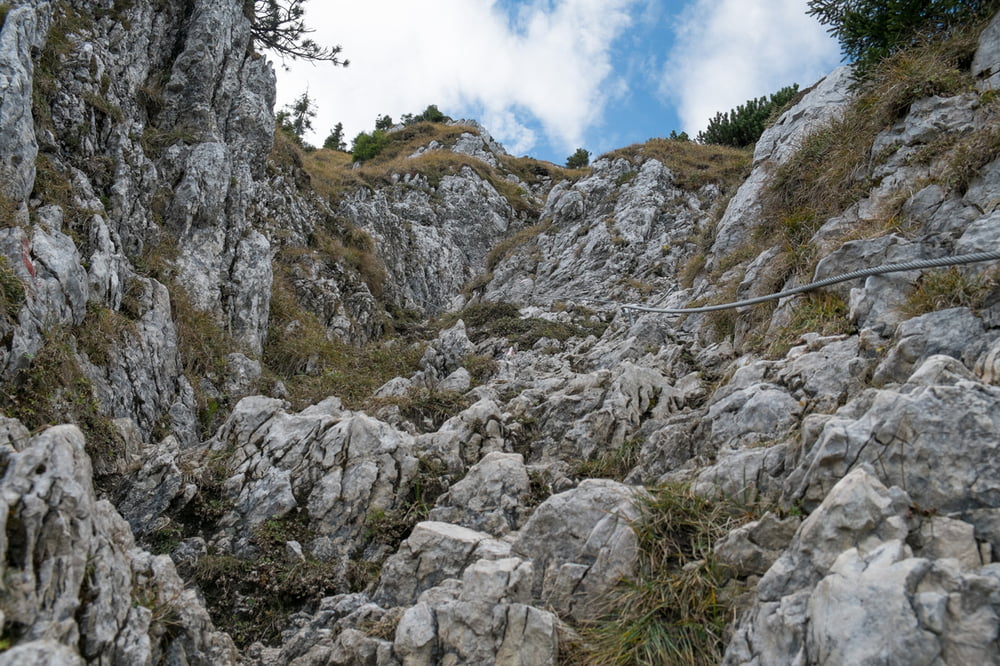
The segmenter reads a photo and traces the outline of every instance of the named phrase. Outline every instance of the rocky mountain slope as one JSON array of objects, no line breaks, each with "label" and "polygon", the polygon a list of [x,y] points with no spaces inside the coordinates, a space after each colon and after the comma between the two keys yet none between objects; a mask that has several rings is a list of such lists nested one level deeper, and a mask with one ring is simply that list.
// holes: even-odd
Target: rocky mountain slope
[{"label": "rocky mountain slope", "polygon": [[273,124],[274,76],[266,59],[255,51],[243,2],[60,0],[0,3],[0,295],[1,496],[3,503],[0,663],[379,664],[731,663],[1000,663],[1000,474],[993,455],[1000,440],[1000,276],[995,262],[871,277],[769,304],[697,315],[627,314],[624,302],[682,306],[726,302],[877,264],[993,250],[1000,240],[999,19],[896,57],[859,89],[841,68],[797,98],[748,154],[665,139],[622,148],[578,172],[507,154],[475,122],[423,123],[394,130],[382,155],[357,166],[337,151],[305,152]]}]

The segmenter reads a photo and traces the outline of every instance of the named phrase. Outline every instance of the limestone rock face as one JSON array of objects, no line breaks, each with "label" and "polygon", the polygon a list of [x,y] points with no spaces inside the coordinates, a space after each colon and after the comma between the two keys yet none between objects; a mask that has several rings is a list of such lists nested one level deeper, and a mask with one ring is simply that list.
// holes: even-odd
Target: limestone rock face
[{"label": "limestone rock face", "polygon": [[[486,256],[501,238],[527,225],[530,217],[513,207],[511,198],[497,190],[498,183],[484,177],[469,165],[452,175],[443,175],[435,182],[422,175],[407,174],[389,187],[375,191],[360,189],[340,202],[336,214],[369,232],[378,246],[389,278],[387,284],[389,298],[401,306],[432,315],[449,309],[465,283],[486,270]],[[493,167],[499,167],[499,159],[507,154],[483,130],[478,136],[466,132],[448,150],[471,157]],[[512,176],[518,197],[529,201],[535,198],[527,186]]]},{"label": "limestone rock face", "polygon": [[530,480],[521,455],[491,451],[470,468],[464,478],[449,488],[447,492],[438,499],[436,507],[428,514],[431,520],[444,521],[483,531],[499,537],[523,525],[527,496],[530,490]]},{"label": "limestone rock face", "polygon": [[636,164],[624,159],[604,158],[594,161],[591,174],[572,184],[562,182],[550,190],[540,217],[552,224],[534,229],[538,233],[493,269],[493,278],[483,291],[483,299],[549,306],[558,300],[602,309],[610,300],[635,301],[652,292],[665,299],[678,287],[675,274],[686,259],[685,241],[707,224],[723,193],[712,183],[692,192],[678,186],[670,169],[654,158]]},{"label": "limestone rock face", "polygon": [[404,665],[439,662],[462,664],[486,663],[505,664],[554,664],[557,646],[556,617],[551,613],[526,604],[530,597],[531,565],[517,558],[506,558],[494,561],[480,560],[467,568],[459,584],[430,590],[422,596],[420,602],[405,612],[397,628],[394,646]]},{"label": "limestone rock face", "polygon": [[30,195],[35,178],[35,163],[38,147],[35,135],[31,104],[33,70],[32,49],[39,49],[45,42],[51,18],[51,8],[48,3],[41,3],[37,8],[27,5],[11,8],[5,19],[0,37],[0,80],[4,80],[4,93],[0,108],[0,192],[14,201],[23,201]]},{"label": "limestone rock face", "polygon": [[17,433],[17,449],[4,445],[5,472],[0,484],[3,507],[3,559],[7,593],[0,607],[5,625],[18,636],[18,646],[2,655],[6,663],[151,663],[164,659],[179,659],[191,664],[236,664],[237,652],[228,636],[215,631],[206,611],[194,591],[185,588],[168,556],[155,556],[136,547],[128,525],[109,502],[94,498],[91,467],[80,431],[74,426],[56,426],[30,438],[15,421],[3,424],[6,436]]},{"label": "limestone rock face", "polygon": [[593,603],[631,571],[636,557],[636,536],[628,522],[636,517],[633,490],[624,485],[604,480],[586,480],[573,490],[553,496],[537,508],[512,545],[512,553],[534,561],[535,575],[532,591],[535,596],[563,616],[587,620],[595,610]]},{"label": "limestone rock face", "polygon": [[979,46],[976,52],[972,66],[972,74],[979,79],[977,86],[981,90],[996,90],[1000,85],[1000,48],[997,43],[1000,39],[1000,17],[994,17],[980,39]]},{"label": "limestone rock face", "polygon": [[[756,295],[875,265],[994,249],[1000,241],[1000,162],[995,158],[996,18],[984,34],[970,70],[978,86],[908,101],[861,149],[844,209],[807,223],[812,237],[775,240],[786,224],[765,209],[776,174],[816,130],[854,103],[849,70],[841,67],[802,95],[758,140],[744,181],[673,158],[698,146],[655,143],[614,151],[583,172],[510,156],[474,121],[391,130],[408,147],[390,160],[358,166],[344,185],[324,182],[312,163],[274,130],[274,71],[251,36],[250,2],[70,0],[14,3],[6,11],[0,42],[0,448],[1,664],[556,664],[589,647],[574,631],[608,613],[621,583],[642,574],[643,485],[680,483],[706,498],[729,497],[747,505],[729,531],[681,573],[718,563],[728,580],[710,598],[738,602],[724,655],[728,664],[922,663],[973,664],[1000,662],[1000,467],[1000,302],[992,263],[875,276],[758,308],[681,317],[621,311],[628,301],[680,306]],[[364,364],[310,358],[299,372],[278,370],[274,343],[309,337],[335,357],[396,331],[400,337]],[[320,395],[329,372],[337,381],[381,370],[402,349],[422,349],[420,363],[367,397]],[[270,632],[240,631],[264,607]],[[275,600],[270,590],[299,583],[304,588]],[[110,454],[84,431],[114,438]],[[231,626],[241,650],[215,626]]]},{"label": "limestone rock face", "polygon": [[826,422],[816,439],[805,443],[803,459],[787,480],[791,492],[809,505],[826,496],[830,488],[855,465],[862,463],[885,464],[878,472],[884,482],[906,488],[916,504],[960,514],[991,506],[998,475],[992,468],[992,451],[1000,431],[996,402],[1000,396],[995,389],[964,377],[932,375],[931,371],[949,362],[932,355],[904,388],[904,392],[880,391],[867,395],[856,416],[835,416]]},{"label": "limestone rock face", "polygon": [[801,663],[864,663],[894,655],[916,663],[961,663],[969,659],[990,663],[996,660],[997,615],[995,565],[982,566],[978,558],[933,558],[943,553],[925,545],[916,557],[906,538],[909,497],[897,487],[887,489],[873,477],[871,467],[859,467],[844,477],[802,524],[787,551],[770,568],[760,582],[753,608],[742,618],[726,656],[725,664],[760,664],[797,660]]}]

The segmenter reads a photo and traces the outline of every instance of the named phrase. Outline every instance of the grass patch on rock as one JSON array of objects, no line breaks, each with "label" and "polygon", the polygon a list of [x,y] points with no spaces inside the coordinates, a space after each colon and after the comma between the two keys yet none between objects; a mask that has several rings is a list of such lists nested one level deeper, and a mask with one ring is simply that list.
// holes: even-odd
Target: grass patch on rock
[{"label": "grass patch on rock", "polygon": [[820,223],[839,213],[866,194],[871,187],[870,172],[877,161],[886,159],[888,155],[870,156],[871,149],[877,134],[905,116],[913,102],[931,96],[950,96],[974,90],[974,82],[968,71],[982,24],[957,31],[947,39],[930,42],[896,53],[875,68],[868,79],[858,88],[856,98],[845,112],[805,138],[799,150],[777,170],[763,202],[765,224],[774,224],[789,217],[806,215]]},{"label": "grass patch on rock", "polygon": [[610,152],[602,157],[613,159],[623,158],[632,162],[656,159],[669,169],[674,177],[674,183],[681,189],[696,190],[709,183],[718,184],[723,190],[736,189],[745,177],[752,157],[751,151],[716,145],[704,145],[693,142],[661,138],[654,138],[642,144],[636,144]]},{"label": "grass patch on rock", "polygon": [[771,341],[768,350],[768,355],[773,358],[782,358],[803,333],[814,332],[824,335],[833,335],[850,333],[853,327],[850,321],[848,303],[839,295],[832,292],[812,292],[798,300],[792,308],[790,321],[780,329]]},{"label": "grass patch on rock", "polygon": [[588,319],[575,323],[567,323],[532,317],[522,318],[518,306],[505,302],[484,301],[469,306],[460,312],[450,314],[441,321],[443,328],[452,325],[460,318],[464,321],[471,341],[478,343],[491,337],[503,337],[522,349],[527,349],[543,338],[564,342],[572,337],[601,336],[606,328],[606,324]]},{"label": "grass patch on rock", "polygon": [[715,665],[721,662],[725,629],[734,614],[731,590],[727,589],[729,574],[712,553],[716,540],[754,517],[745,507],[724,499],[710,499],[697,495],[688,486],[672,485],[651,490],[639,500],[640,516],[633,525],[638,538],[639,552],[635,574],[620,584],[604,601],[604,619],[581,628],[582,643],[576,651],[581,663],[594,666],[649,664]]},{"label": "grass patch on rock", "polygon": [[423,350],[420,345],[407,345],[397,342],[376,342],[366,345],[352,345],[333,338],[316,315],[300,305],[287,278],[276,272],[272,288],[271,309],[268,336],[265,342],[262,361],[271,375],[285,384],[294,406],[298,409],[333,395],[339,397],[349,409],[363,407],[377,388],[394,377],[410,375],[418,369]]},{"label": "grass patch on rock", "polygon": [[338,563],[321,561],[308,557],[301,559],[288,555],[286,543],[294,540],[304,544],[313,534],[299,516],[266,521],[253,528],[249,541],[258,553],[256,557],[244,558],[229,554],[210,554],[200,558],[194,566],[193,577],[204,595],[214,623],[231,636],[238,647],[243,648],[257,640],[269,645],[278,645],[289,616],[327,596],[352,591],[346,571]]},{"label": "grass patch on rock", "polygon": [[588,478],[602,478],[623,481],[629,473],[639,462],[639,456],[644,440],[640,438],[630,438],[614,449],[597,453],[588,460],[578,463],[574,470],[576,476]]},{"label": "grass patch on rock", "polygon": [[[24,367],[17,371],[11,379],[0,386],[0,407],[6,415],[20,420],[31,430],[62,423],[74,423],[80,428],[86,438],[86,450],[95,462],[95,474],[102,477],[101,469],[108,468],[123,455],[123,440],[110,419],[101,412],[90,382],[83,373],[76,358],[74,338],[67,327],[58,327],[46,332],[43,345]],[[103,485],[98,477],[98,486]]]},{"label": "grass patch on rock", "polygon": [[402,541],[408,537],[415,525],[426,518],[436,501],[449,488],[449,481],[444,466],[427,458],[420,458],[418,472],[408,488],[406,496],[398,506],[387,511],[380,509],[370,511],[365,518],[365,537],[379,544],[387,546],[393,551],[397,550]]},{"label": "grass patch on rock", "polygon": [[906,316],[913,317],[940,310],[958,307],[966,307],[976,311],[985,307],[990,301],[1000,298],[1000,269],[974,274],[964,272],[957,267],[952,267],[945,270],[926,272],[920,277],[914,290],[909,293],[906,301],[901,309]]},{"label": "grass patch on rock", "polygon": [[416,425],[424,432],[433,432],[439,429],[444,422],[468,408],[472,402],[460,393],[454,391],[419,387],[413,387],[405,395],[382,398],[373,398],[365,401],[365,407],[376,410],[388,407],[396,407],[402,416]]}]

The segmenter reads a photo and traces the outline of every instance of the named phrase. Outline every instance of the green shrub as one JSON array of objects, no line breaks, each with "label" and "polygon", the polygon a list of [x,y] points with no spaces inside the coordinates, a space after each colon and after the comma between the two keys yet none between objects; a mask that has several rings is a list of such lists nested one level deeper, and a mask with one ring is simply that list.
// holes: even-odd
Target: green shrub
[{"label": "green shrub", "polygon": [[440,111],[437,106],[432,104],[427,107],[422,113],[416,115],[410,114],[404,114],[401,118],[402,125],[409,125],[421,122],[440,123],[446,123],[452,121],[452,119]]},{"label": "green shrub", "polygon": [[359,133],[355,138],[352,147],[352,158],[356,161],[364,161],[372,159],[379,155],[385,147],[388,141],[386,131],[377,128],[373,133],[369,134],[364,132]]},{"label": "green shrub", "polygon": [[565,166],[570,169],[579,169],[589,166],[590,152],[582,148],[578,148],[572,155],[567,158]]},{"label": "green shrub", "polygon": [[699,132],[697,139],[700,143],[721,145],[742,148],[753,146],[765,130],[770,119],[793,99],[798,92],[798,85],[794,84],[783,88],[772,95],[751,99],[728,112],[720,112],[710,121],[706,130]]}]

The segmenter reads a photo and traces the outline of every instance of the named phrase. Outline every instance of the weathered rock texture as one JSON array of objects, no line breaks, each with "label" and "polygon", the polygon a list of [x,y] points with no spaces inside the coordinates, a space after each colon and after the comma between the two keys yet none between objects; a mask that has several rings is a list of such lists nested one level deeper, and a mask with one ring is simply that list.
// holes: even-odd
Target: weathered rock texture
[{"label": "weathered rock texture", "polygon": [[35,659],[37,663],[155,663],[163,661],[198,664],[236,664],[237,653],[229,637],[216,631],[195,591],[185,587],[168,556],[155,556],[137,547],[127,524],[108,501],[95,499],[90,462],[81,432],[74,426],[57,426],[33,436],[18,422],[5,418],[2,427],[4,473],[0,486],[3,508],[3,576],[6,580],[2,614],[6,634],[18,647],[2,656],[6,663],[30,663],[19,659]]},{"label": "weathered rock texture", "polygon": [[[809,228],[807,242],[775,240],[768,196],[807,138],[854,103],[848,69],[838,69],[803,95],[759,140],[743,184],[695,173],[642,146],[617,151],[581,174],[512,159],[476,124],[460,120],[447,142],[427,141],[364,186],[317,195],[302,157],[274,132],[274,75],[254,47],[244,1],[14,2],[0,32],[0,280],[5,301],[0,324],[0,488],[4,585],[0,613],[7,663],[556,664],[575,628],[606,613],[617,584],[640,570],[642,485],[684,482],[708,498],[723,494],[770,511],[730,531],[713,549],[732,581],[720,596],[748,589],[723,659],[730,664],[910,663],[975,664],[1000,661],[1000,467],[1000,293],[992,264],[874,277],[760,309],[678,318],[622,315],[620,302],[643,300],[677,306],[756,295],[875,264],[993,249],[1000,243],[1000,162],[983,146],[996,139],[995,22],[987,29],[961,91],[911,100],[859,156],[853,202]],[[322,332],[308,344],[369,342],[395,326],[426,342],[419,365],[363,399],[323,395],[302,405],[279,379],[272,343],[301,337],[311,324]],[[301,580],[288,605],[248,632],[243,624]],[[325,372],[308,353],[290,375],[318,382]],[[447,324],[422,329],[405,318],[453,313]],[[955,165],[979,159],[958,187]],[[225,610],[200,601],[227,597]]]}]

